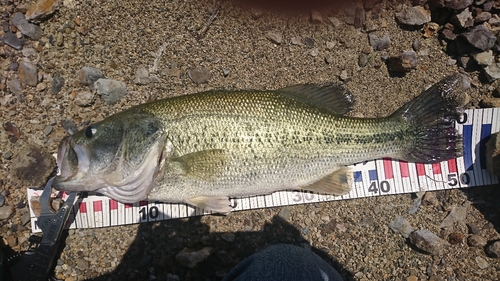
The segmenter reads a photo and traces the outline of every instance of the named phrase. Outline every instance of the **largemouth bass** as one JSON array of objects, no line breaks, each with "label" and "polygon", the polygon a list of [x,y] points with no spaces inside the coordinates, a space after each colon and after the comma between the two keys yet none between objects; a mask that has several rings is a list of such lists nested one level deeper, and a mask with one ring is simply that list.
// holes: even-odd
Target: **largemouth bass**
[{"label": "largemouth bass", "polygon": [[386,118],[354,118],[344,116],[353,103],[351,94],[338,85],[297,85],[273,91],[221,91],[217,90],[160,100],[136,106],[111,116],[63,139],[59,148],[57,163],[60,171],[53,184],[56,189],[71,191],[96,191],[124,203],[151,200],[167,202],[182,202],[216,212],[226,213],[232,210],[228,198],[272,193],[281,190],[298,189],[336,195],[349,193],[351,177],[346,165],[378,158],[389,157],[413,162],[432,163],[462,156],[462,138],[454,128],[454,121],[460,118],[468,81],[465,75],[456,74],[445,78]]}]

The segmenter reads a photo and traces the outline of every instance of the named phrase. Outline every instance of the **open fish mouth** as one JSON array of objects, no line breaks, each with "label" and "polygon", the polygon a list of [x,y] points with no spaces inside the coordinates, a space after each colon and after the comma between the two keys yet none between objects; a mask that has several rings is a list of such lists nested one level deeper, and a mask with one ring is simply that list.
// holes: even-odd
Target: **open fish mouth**
[{"label": "open fish mouth", "polygon": [[92,153],[90,145],[78,145],[70,135],[62,140],[58,149],[57,158],[58,173],[53,183],[54,188],[58,190],[73,191],[94,191],[115,199],[121,202],[128,203],[138,202],[147,198],[147,194],[151,187],[159,170],[163,165],[166,154],[163,150],[162,142],[155,143],[149,150],[140,164],[136,166],[132,166],[124,160],[123,150],[119,149],[118,154],[107,166],[99,170],[94,170],[91,166],[91,161],[99,161],[96,159],[92,159]]},{"label": "open fish mouth", "polygon": [[85,174],[88,172],[90,165],[90,154],[87,148],[81,145],[77,145],[74,141],[71,136],[70,136],[63,139],[60,144],[58,150],[57,157],[57,161],[58,171],[57,176],[54,182],[56,185],[60,183],[66,182],[77,179],[79,175]]}]

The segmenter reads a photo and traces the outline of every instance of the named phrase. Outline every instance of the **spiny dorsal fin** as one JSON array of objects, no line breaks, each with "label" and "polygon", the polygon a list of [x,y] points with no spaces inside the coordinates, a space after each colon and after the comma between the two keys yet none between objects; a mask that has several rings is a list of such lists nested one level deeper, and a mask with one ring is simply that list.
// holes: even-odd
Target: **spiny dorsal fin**
[{"label": "spiny dorsal fin", "polygon": [[353,174],[352,173],[349,168],[342,168],[338,170],[311,184],[304,187],[299,188],[301,189],[311,191],[319,193],[337,195],[337,196],[346,194],[350,192],[351,188],[351,183],[352,179],[348,176]]},{"label": "spiny dorsal fin", "polygon": [[344,114],[350,111],[354,102],[352,94],[340,85],[332,84],[319,85],[315,84],[301,84],[297,85],[291,86],[277,90],[277,92],[293,97],[300,100],[328,110],[336,114]]},{"label": "spiny dorsal fin", "polygon": [[190,153],[177,158],[171,161],[179,163],[181,167],[183,172],[186,176],[191,177],[198,179],[204,180],[208,180],[218,176],[225,169],[226,165],[227,159],[226,155],[224,151],[220,149],[215,149],[211,150],[207,150]]}]

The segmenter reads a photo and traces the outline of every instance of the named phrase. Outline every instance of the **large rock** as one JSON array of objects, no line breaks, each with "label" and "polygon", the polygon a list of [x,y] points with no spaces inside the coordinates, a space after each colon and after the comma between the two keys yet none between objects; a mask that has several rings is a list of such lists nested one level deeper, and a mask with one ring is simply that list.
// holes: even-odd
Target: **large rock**
[{"label": "large rock", "polygon": [[40,27],[34,24],[29,23],[25,18],[25,17],[22,13],[16,12],[13,16],[11,20],[12,24],[24,35],[28,36],[32,39],[36,40],[40,39],[42,35],[42,31]]},{"label": "large rock", "polygon": [[416,69],[417,65],[417,56],[415,52],[413,51],[405,51],[398,55],[392,56],[388,58],[386,62],[387,64],[388,69],[390,72],[403,73]]},{"label": "large rock", "polygon": [[412,232],[409,237],[410,242],[419,249],[427,253],[434,255],[438,255],[442,254],[445,246],[450,244],[446,240],[442,239],[430,231],[426,229],[423,229]]},{"label": "large rock", "polygon": [[120,81],[109,79],[100,79],[93,83],[98,95],[104,100],[106,104],[113,104],[118,102],[121,98],[127,94],[127,89],[125,83]]},{"label": "large rock", "polygon": [[486,51],[490,49],[495,45],[496,39],[495,35],[487,28],[483,25],[479,25],[460,35],[467,40],[466,41],[479,50]]},{"label": "large rock", "polygon": [[78,77],[81,84],[84,85],[93,87],[95,82],[100,79],[105,77],[98,69],[91,67],[83,67],[79,72]]},{"label": "large rock", "polygon": [[382,37],[381,38],[374,34],[375,33],[371,33],[367,36],[369,36],[369,42],[374,51],[380,51],[389,48],[391,43],[390,38],[388,34],[386,34]]},{"label": "large rock", "polygon": [[26,60],[22,60],[19,64],[19,79],[21,82],[30,86],[36,86],[38,82],[38,74],[36,65]]},{"label": "large rock", "polygon": [[426,23],[431,21],[431,16],[430,11],[427,10],[420,6],[415,6],[411,7],[406,7],[402,12],[398,13],[396,13],[396,17],[397,21],[401,24],[413,26],[420,26]]},{"label": "large rock", "polygon": [[492,134],[490,139],[486,144],[486,158],[487,168],[490,173],[493,174],[500,176],[500,133],[498,132],[494,134]]},{"label": "large rock", "polygon": [[26,12],[26,19],[32,21],[38,21],[44,18],[45,18],[55,12],[58,7],[59,7],[61,0],[38,0],[29,7]]}]

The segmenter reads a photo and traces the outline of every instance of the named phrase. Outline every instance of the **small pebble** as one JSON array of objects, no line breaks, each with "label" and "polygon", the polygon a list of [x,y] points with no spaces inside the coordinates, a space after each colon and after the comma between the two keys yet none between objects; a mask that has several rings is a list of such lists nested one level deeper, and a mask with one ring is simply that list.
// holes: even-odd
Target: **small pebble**
[{"label": "small pebble", "polygon": [[0,220],[4,220],[9,218],[14,212],[14,208],[11,206],[3,205],[5,206],[0,207]]},{"label": "small pebble", "polygon": [[309,48],[313,48],[315,43],[314,39],[309,37],[305,37],[303,41],[305,46]]},{"label": "small pebble", "polygon": [[312,23],[319,24],[323,22],[323,18],[320,12],[315,10],[311,10],[310,13],[310,18]]},{"label": "small pebble", "polygon": [[488,21],[492,18],[492,14],[488,12],[481,12],[481,13],[477,15],[474,19],[474,23],[476,24],[480,24],[484,22]]},{"label": "small pebble", "polygon": [[80,270],[84,271],[89,269],[89,262],[81,258],[76,258],[76,267]]},{"label": "small pebble", "polygon": [[469,233],[474,234],[478,234],[480,232],[480,228],[474,223],[467,223],[466,226],[468,227],[469,231]]},{"label": "small pebble", "polygon": [[390,222],[389,226],[394,232],[402,234],[403,237],[408,238],[410,234],[414,231],[414,229],[411,225],[403,216],[399,215],[398,216],[395,220]]},{"label": "small pebble", "polygon": [[407,281],[418,281],[418,278],[414,275],[410,275],[407,279]]},{"label": "small pebble", "polygon": [[296,45],[303,45],[302,40],[303,39],[299,36],[294,36],[296,37],[292,37],[291,40],[291,44]]},{"label": "small pebble", "polygon": [[491,63],[493,64],[489,65],[483,69],[484,72],[489,81],[491,82],[497,79],[500,79],[500,64],[498,63]]},{"label": "small pebble", "polygon": [[318,48],[314,48],[310,51],[310,55],[314,57],[318,56],[319,54],[319,50]]},{"label": "small pebble", "polygon": [[468,245],[472,247],[482,248],[483,247],[487,244],[487,239],[482,236],[478,234],[474,234],[470,236],[469,236],[467,240]]},{"label": "small pebble", "polygon": [[118,102],[128,93],[126,85],[124,82],[110,79],[99,79],[94,83],[94,87],[98,95],[104,100],[106,104],[114,104]]},{"label": "small pebble", "polygon": [[330,41],[326,43],[326,48],[329,50],[333,50],[333,49],[337,44],[337,42],[334,42]]},{"label": "small pebble", "polygon": [[359,53],[358,60],[358,66],[363,67],[367,65],[368,61],[368,55],[363,53],[361,53],[360,55]]},{"label": "small pebble", "polygon": [[270,40],[272,42],[278,45],[282,43],[283,38],[282,34],[275,32],[269,32],[266,34],[266,38]]},{"label": "small pebble", "polygon": [[26,60],[22,60],[19,65],[19,79],[21,82],[30,86],[36,86],[38,82],[38,73],[36,65]]},{"label": "small pebble", "polygon": [[457,62],[457,60],[452,58],[448,58],[446,64],[447,66],[451,66],[456,64]]},{"label": "small pebble", "polygon": [[198,263],[203,261],[207,259],[209,256],[212,249],[211,247],[206,247],[200,250],[197,250],[185,248],[180,252],[175,255],[175,259],[182,265],[190,268],[194,268]]},{"label": "small pebble", "polygon": [[413,232],[409,235],[409,239],[412,244],[421,250],[430,254],[434,255],[438,255],[443,252],[444,248],[448,243],[447,241],[442,239],[430,231],[426,229],[420,229],[422,230],[417,230]]},{"label": "small pebble", "polygon": [[342,23],[338,18],[334,17],[329,17],[328,19],[333,26],[334,29],[338,29],[341,25]]},{"label": "small pebble", "polygon": [[75,124],[72,120],[65,120],[63,124],[63,129],[70,135],[72,135],[78,131],[78,130]]},{"label": "small pebble", "polygon": [[435,207],[440,205],[439,201],[436,197],[434,192],[426,192],[423,197],[422,200],[422,204],[425,206],[433,206]]},{"label": "small pebble", "polygon": [[44,82],[40,82],[42,83],[38,83],[36,86],[36,91],[38,92],[42,92],[46,90],[47,86]]},{"label": "small pebble", "polygon": [[93,87],[95,82],[99,79],[104,78],[104,76],[98,69],[91,67],[83,67],[79,72],[78,76],[80,84]]},{"label": "small pebble", "polygon": [[4,159],[9,160],[11,160],[13,155],[14,154],[10,151],[8,151],[3,154]]},{"label": "small pebble", "polygon": [[456,11],[462,11],[473,3],[473,0],[457,0],[453,1],[444,1],[444,6],[449,9]]},{"label": "small pebble", "polygon": [[63,1],[53,0],[38,0],[30,6],[27,10],[25,15],[27,20],[34,21],[38,21],[50,15],[55,12],[58,7],[62,2]]},{"label": "small pebble", "polygon": [[430,11],[420,6],[413,6],[411,7],[407,7],[401,12],[400,13],[396,13],[396,18],[398,22],[405,25],[416,26],[420,26],[426,23],[431,21],[431,15]]},{"label": "small pebble", "polygon": [[21,225],[26,225],[31,221],[31,217],[29,212],[26,212],[22,215],[21,220]]},{"label": "small pebble", "polygon": [[210,71],[206,68],[205,67],[201,67],[201,68],[190,69],[187,73],[190,79],[196,84],[201,84],[209,81],[207,80],[210,80],[211,76],[211,75]]},{"label": "small pebble", "polygon": [[21,85],[21,81],[20,81],[16,79],[12,79],[7,82],[7,86],[8,86],[10,91],[15,95],[18,100],[22,100],[23,93],[23,89]]},{"label": "small pebble", "polygon": [[483,258],[478,256],[478,257],[475,258],[475,260],[477,264],[480,267],[478,268],[484,269],[488,267],[489,265],[489,263]]},{"label": "small pebble", "polygon": [[288,221],[290,219],[291,215],[291,209],[288,207],[284,206],[284,208],[283,206],[278,214],[279,217],[285,221]]},{"label": "small pebble", "polygon": [[473,55],[473,57],[478,64],[482,66],[487,66],[492,64],[494,60],[493,50],[489,50],[488,51],[477,53]]},{"label": "small pebble", "polygon": [[9,121],[4,124],[4,128],[6,132],[11,143],[16,143],[20,136],[20,131],[18,127],[13,123]]},{"label": "small pebble", "polygon": [[230,72],[229,69],[225,68],[222,68],[222,72],[224,77],[227,77],[228,76]]},{"label": "small pebble", "polygon": [[5,196],[2,194],[0,194],[0,207],[4,206],[5,202]]},{"label": "small pebble", "polygon": [[463,242],[464,236],[462,233],[457,232],[453,232],[448,235],[448,242],[453,245],[460,244]]},{"label": "small pebble", "polygon": [[489,50],[495,45],[496,39],[495,35],[486,27],[482,25],[478,25],[468,31],[461,34],[461,36],[467,40],[470,44],[480,50],[485,51]]},{"label": "small pebble", "polygon": [[466,206],[452,206],[452,208],[450,212],[446,218],[441,222],[440,227],[441,228],[448,228],[452,226],[456,223],[465,221],[467,214],[468,205],[464,205]]},{"label": "small pebble", "polygon": [[57,76],[53,78],[51,89],[51,93],[53,94],[57,94],[61,91],[63,86],[64,86],[65,81],[66,80],[62,77]]},{"label": "small pebble", "polygon": [[339,78],[343,81],[347,80],[348,78],[348,74],[346,70],[342,70],[340,75]]},{"label": "small pebble", "polygon": [[145,66],[141,65],[136,69],[134,83],[138,85],[145,85],[149,83],[150,81],[149,76],[149,72]]},{"label": "small pebble", "polygon": [[327,64],[331,64],[333,61],[333,56],[329,54],[328,53],[325,57],[325,61]]},{"label": "small pebble", "polygon": [[17,50],[21,50],[23,47],[26,41],[24,38],[18,38],[15,33],[10,32],[6,32],[1,38],[2,41],[6,44]]},{"label": "small pebble", "polygon": [[412,44],[412,49],[416,52],[418,52],[420,50],[421,46],[421,41],[417,39],[418,40],[415,40]]},{"label": "small pebble", "polygon": [[380,51],[389,48],[391,43],[390,38],[388,34],[385,35],[381,38],[372,33],[370,33],[369,36],[369,40],[371,47],[376,51]]},{"label": "small pebble", "polygon": [[40,27],[34,24],[29,23],[25,18],[25,17],[22,13],[16,12],[13,16],[11,20],[12,23],[22,34],[27,36],[34,40],[39,40],[42,36],[42,31]]},{"label": "small pebble", "polygon": [[469,11],[469,9],[464,9],[463,11],[457,14],[452,15],[451,19],[450,17],[450,22],[454,24],[454,25],[462,28],[466,28],[471,26],[474,24],[472,12]]},{"label": "small pebble", "polygon": [[64,36],[62,32],[58,32],[56,35],[56,37],[55,42],[56,46],[61,47],[64,45]]},{"label": "small pebble", "polygon": [[43,131],[46,136],[47,136],[52,132],[53,128],[52,126],[48,125],[47,125],[44,130],[45,131]]},{"label": "small pebble", "polygon": [[416,69],[417,65],[417,54],[413,51],[405,51],[400,54],[392,56],[389,57],[386,62],[388,70],[391,72],[404,73]]}]

